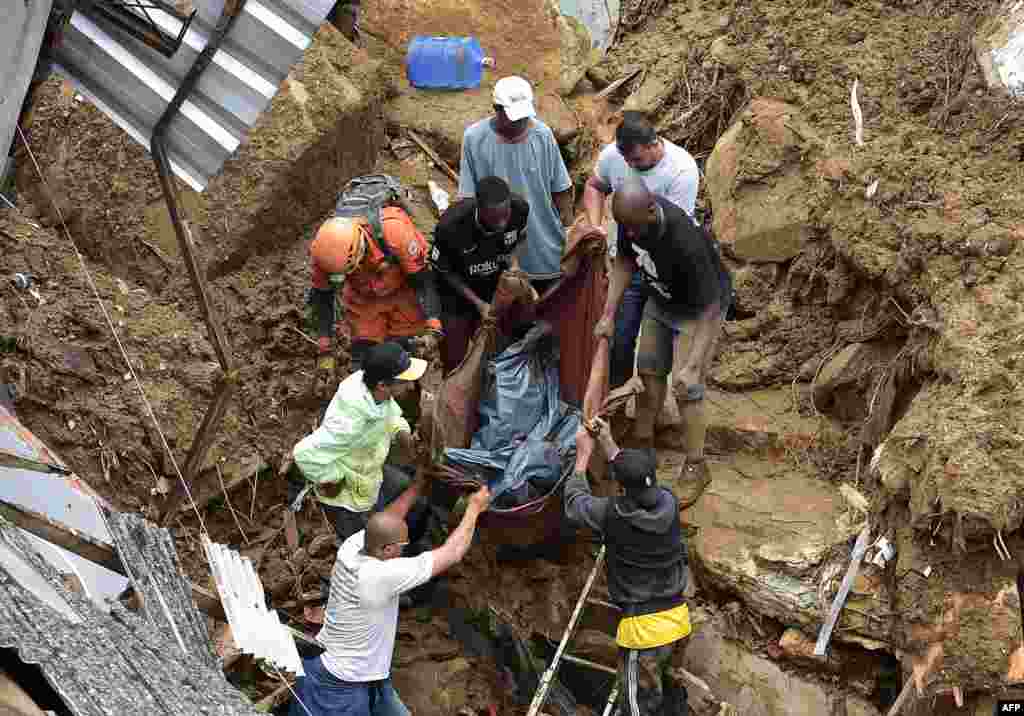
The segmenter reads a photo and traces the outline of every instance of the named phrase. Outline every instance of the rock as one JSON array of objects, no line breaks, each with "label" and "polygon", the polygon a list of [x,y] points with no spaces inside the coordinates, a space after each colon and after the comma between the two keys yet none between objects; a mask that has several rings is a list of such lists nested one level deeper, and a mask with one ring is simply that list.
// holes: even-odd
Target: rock
[{"label": "rock", "polygon": [[1019,49],[1024,41],[1024,6],[1014,0],[1006,0],[992,16],[980,26],[973,39],[975,53],[989,87],[999,88],[1012,94],[1024,93],[1024,62],[1021,58]]},{"label": "rock", "polygon": [[731,704],[743,716],[791,716],[795,714],[828,714],[841,713],[879,716],[879,712],[862,698],[837,691],[819,682],[784,671],[772,661],[749,651],[725,637],[728,627],[719,616],[701,623],[689,640],[684,659],[684,668],[706,681],[715,697]]},{"label": "rock", "polygon": [[558,18],[558,23],[561,42],[561,67],[559,92],[563,97],[571,94],[580,80],[585,74],[590,65],[598,59],[598,53],[592,50],[592,41],[590,33],[584,24],[574,17],[560,14]]},{"label": "rock", "polygon": [[740,259],[756,263],[787,261],[796,256],[810,235],[808,202],[810,169],[814,164],[808,154],[822,144],[812,127],[804,121],[795,107],[773,99],[755,98],[749,107],[718,141],[708,161],[706,173],[707,186],[714,210],[715,237]]},{"label": "rock", "polygon": [[818,373],[814,385],[813,396],[816,409],[846,422],[863,421],[876,404],[878,383],[884,376],[879,373],[879,369],[888,366],[899,353],[903,346],[902,342],[870,342],[850,344],[826,363]]},{"label": "rock", "polygon": [[717,38],[711,43],[710,50],[710,54],[713,59],[726,67],[735,68],[741,64],[742,58],[740,51],[729,43],[727,38],[723,36]]},{"label": "rock", "polygon": [[736,311],[743,315],[751,315],[755,314],[772,300],[779,271],[777,264],[747,264],[739,267],[731,272],[736,296]]},{"label": "rock", "polygon": [[[749,608],[787,624],[817,630],[846,569],[853,538],[862,527],[861,516],[848,509],[838,491],[801,466],[784,460],[774,463],[736,454],[731,464],[710,462],[713,480],[686,519],[699,530],[689,543],[697,577],[703,583],[739,597]],[[885,587],[878,578],[867,584],[864,593],[852,593],[846,602],[857,610],[844,610],[833,639],[837,641],[882,640],[888,637],[886,621],[879,616],[887,610]],[[875,566],[864,567],[865,574],[878,575]],[[671,485],[668,470],[661,481]],[[659,460],[670,458],[663,450]]]},{"label": "rock", "polygon": [[792,392],[788,389],[773,388],[735,393],[712,390],[707,391],[705,399],[705,412],[708,429],[707,441],[716,453],[730,453],[735,451],[772,452],[812,445],[823,424],[818,419],[802,417],[794,408]]}]

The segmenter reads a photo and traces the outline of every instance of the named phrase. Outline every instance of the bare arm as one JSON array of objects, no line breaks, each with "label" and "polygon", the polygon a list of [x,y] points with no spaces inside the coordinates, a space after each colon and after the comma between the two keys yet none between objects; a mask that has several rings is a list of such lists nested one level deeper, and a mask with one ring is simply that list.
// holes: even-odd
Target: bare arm
[{"label": "bare arm", "polygon": [[388,462],[392,464],[403,465],[407,465],[413,463],[416,457],[416,441],[412,433],[402,430],[395,435],[391,448],[388,455]]},{"label": "bare arm", "polygon": [[625,291],[629,284],[636,265],[633,259],[624,256],[620,253],[614,260],[605,307],[601,317],[594,330],[595,336],[611,338],[613,334],[615,316]]},{"label": "bare arm", "polygon": [[478,294],[463,281],[462,278],[453,272],[443,272],[442,275],[447,282],[461,295],[479,310],[487,304],[478,295]]},{"label": "bare arm", "polygon": [[585,186],[582,203],[587,222],[593,227],[602,227],[604,222],[604,212],[606,197],[610,193],[609,188],[600,178],[595,175],[589,178]]},{"label": "bare arm", "polygon": [[467,508],[459,525],[440,548],[433,551],[433,563],[432,578],[440,575],[462,560],[471,545],[479,515],[486,510],[490,500],[490,489],[484,486],[470,497]]},{"label": "bare arm", "polygon": [[571,187],[563,192],[557,192],[552,194],[552,200],[560,215],[563,226],[569,226],[573,223],[574,215],[574,203],[573,188]]},{"label": "bare arm", "polygon": [[425,481],[419,471],[411,484],[392,502],[387,506],[383,512],[387,513],[400,520],[404,521],[409,511],[422,491]]}]

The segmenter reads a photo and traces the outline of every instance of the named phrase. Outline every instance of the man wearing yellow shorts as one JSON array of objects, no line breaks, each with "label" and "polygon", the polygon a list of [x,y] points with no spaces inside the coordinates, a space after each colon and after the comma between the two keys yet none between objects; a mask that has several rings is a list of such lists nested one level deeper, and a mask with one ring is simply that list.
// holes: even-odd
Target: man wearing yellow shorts
[{"label": "man wearing yellow shorts", "polygon": [[[623,611],[616,637],[620,655],[619,676],[625,714],[629,716],[683,716],[688,713],[686,688],[670,679],[669,669],[680,664],[691,629],[684,593],[687,585],[687,551],[679,514],[679,502],[671,490],[657,486],[655,453],[651,448],[619,450],[606,423],[596,419],[596,432],[609,461],[610,472],[625,493],[614,497],[596,497],[591,493],[585,472],[577,472],[566,484],[564,495],[566,517],[572,524],[588,527],[602,535],[605,543],[607,580],[611,600]],[[577,433],[577,452],[590,455],[595,439],[585,427]]]}]

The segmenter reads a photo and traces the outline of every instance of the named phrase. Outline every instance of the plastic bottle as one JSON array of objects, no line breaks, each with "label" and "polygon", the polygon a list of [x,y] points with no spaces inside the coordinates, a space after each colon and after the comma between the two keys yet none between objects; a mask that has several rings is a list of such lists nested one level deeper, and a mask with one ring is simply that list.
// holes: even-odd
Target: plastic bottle
[{"label": "plastic bottle", "polygon": [[420,88],[443,89],[470,89],[478,87],[482,81],[483,67],[492,67],[494,63],[491,58],[485,58],[482,48],[475,37],[438,37],[416,36],[410,43],[407,54],[406,65],[408,79],[413,86]]}]

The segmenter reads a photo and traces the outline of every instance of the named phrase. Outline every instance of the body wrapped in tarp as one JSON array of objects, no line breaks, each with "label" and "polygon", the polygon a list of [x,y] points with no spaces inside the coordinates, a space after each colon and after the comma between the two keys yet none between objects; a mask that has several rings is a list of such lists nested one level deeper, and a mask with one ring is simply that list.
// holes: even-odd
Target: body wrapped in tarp
[{"label": "body wrapped in tarp", "polygon": [[[470,344],[465,362],[448,376],[436,395],[433,412],[436,477],[454,487],[468,489],[485,481],[496,495],[489,511],[481,517],[481,526],[497,533],[499,542],[526,544],[548,539],[559,531],[562,520],[562,484],[573,468],[574,439],[596,345],[593,331],[602,311],[607,289],[605,270],[606,243],[602,235],[576,226],[570,232],[562,263],[563,277],[534,305],[522,301],[498,310],[501,326],[532,326],[518,342],[502,350],[502,338],[494,327],[482,326]],[[529,360],[523,351],[538,351],[550,360]],[[558,475],[541,465],[550,465],[557,453],[560,467]],[[499,354],[491,360],[475,362],[488,355],[488,350]],[[490,400],[489,386],[494,388],[494,401]]]},{"label": "body wrapped in tarp", "polygon": [[480,425],[469,448],[447,448],[444,452],[446,462],[490,487],[495,508],[517,507],[550,492],[575,459],[575,434],[580,422],[579,412],[560,400],[558,365],[558,343],[549,323],[538,322],[516,343],[488,362],[479,409]]}]

